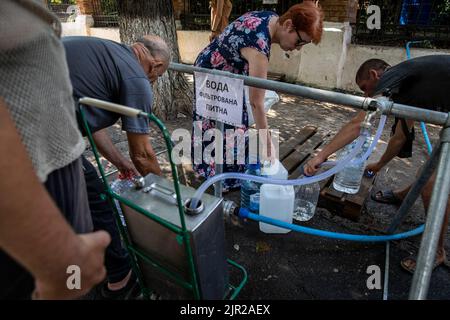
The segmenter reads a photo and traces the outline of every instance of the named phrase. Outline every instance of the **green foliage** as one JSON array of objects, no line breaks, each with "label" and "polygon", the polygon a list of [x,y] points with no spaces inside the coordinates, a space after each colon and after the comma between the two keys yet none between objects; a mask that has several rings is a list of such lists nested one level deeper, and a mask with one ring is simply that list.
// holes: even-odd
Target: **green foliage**
[{"label": "green foliage", "polygon": [[117,1],[115,0],[101,0],[101,6],[103,14],[108,15],[113,15],[117,14],[118,10],[117,9]]}]

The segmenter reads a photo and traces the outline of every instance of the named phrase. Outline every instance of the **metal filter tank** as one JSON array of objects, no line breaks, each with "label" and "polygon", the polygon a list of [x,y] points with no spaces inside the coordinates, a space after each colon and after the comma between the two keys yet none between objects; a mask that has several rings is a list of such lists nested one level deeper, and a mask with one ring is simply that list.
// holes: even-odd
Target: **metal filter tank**
[{"label": "metal filter tank", "polygon": [[[190,244],[202,299],[223,299],[228,290],[228,268],[224,244],[225,238],[223,212],[223,199],[205,193],[202,198],[202,209],[194,215],[185,215],[186,228],[190,236]],[[166,269],[180,274],[185,281],[189,281],[188,257],[182,240],[177,234],[121,202],[121,206],[126,222],[131,241],[137,248],[157,261]],[[169,180],[149,173],[145,178],[145,186],[141,188],[129,188],[120,194],[120,196],[143,209],[176,226],[181,228],[180,220],[173,183]],[[186,289],[148,263],[138,256],[138,263],[147,286],[159,294],[164,299],[193,299],[192,291]],[[194,194],[196,190],[190,187],[180,185],[180,190],[182,197],[182,202],[186,203]]]}]

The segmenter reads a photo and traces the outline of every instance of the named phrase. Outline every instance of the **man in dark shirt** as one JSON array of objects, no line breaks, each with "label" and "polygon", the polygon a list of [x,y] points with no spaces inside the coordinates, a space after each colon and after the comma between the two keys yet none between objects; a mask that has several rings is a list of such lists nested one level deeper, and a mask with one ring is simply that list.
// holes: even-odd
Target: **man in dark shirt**
[{"label": "man in dark shirt", "polygon": [[[389,95],[394,102],[431,110],[446,112],[450,112],[450,103],[447,97],[450,86],[450,55],[431,55],[408,60],[393,67],[389,66],[385,61],[378,59],[371,59],[362,64],[356,75],[356,82],[367,97],[376,97],[382,95]],[[312,159],[305,166],[305,174],[312,175],[316,173],[320,165],[333,153],[346,145],[359,136],[361,123],[364,119],[366,112],[360,112],[340,130],[330,143],[326,146]],[[396,119],[396,123],[393,129],[393,134],[390,139],[386,150],[378,162],[368,165],[366,169],[376,173],[391,160],[402,151],[406,144],[411,143],[413,138],[411,131],[415,121],[406,119]],[[376,201],[399,204],[409,192],[411,185],[401,191],[380,191],[374,196]],[[439,239],[435,267],[446,261],[446,254],[444,248],[444,244],[450,210],[450,203],[449,203]],[[424,187],[422,194],[425,209],[428,210],[435,178],[434,174]],[[412,273],[415,269],[416,261],[412,256],[402,260],[402,266]]]},{"label": "man in dark shirt", "polygon": [[[160,37],[148,35],[143,37],[131,46],[127,46],[112,41],[91,37],[67,37],[63,39],[75,101],[82,97],[89,97],[124,105],[151,113],[153,95],[151,84],[167,70],[170,58],[169,48]],[[83,106],[86,119],[93,133],[93,138],[100,153],[117,168],[125,176],[135,175],[162,174],[156,156],[149,140],[149,119],[129,117],[94,107]],[[129,257],[122,245],[118,230],[113,215],[113,211],[108,202],[100,198],[100,194],[104,191],[102,183],[93,165],[83,157],[83,165],[94,229],[103,229],[110,233],[112,240],[106,251],[105,261],[108,282],[101,290],[101,298],[126,299],[136,295],[139,290],[135,275],[131,272]],[[131,162],[115,147],[107,132],[107,128],[115,124],[120,118],[122,129],[126,131]],[[84,130],[80,122],[80,129],[84,134]]]}]

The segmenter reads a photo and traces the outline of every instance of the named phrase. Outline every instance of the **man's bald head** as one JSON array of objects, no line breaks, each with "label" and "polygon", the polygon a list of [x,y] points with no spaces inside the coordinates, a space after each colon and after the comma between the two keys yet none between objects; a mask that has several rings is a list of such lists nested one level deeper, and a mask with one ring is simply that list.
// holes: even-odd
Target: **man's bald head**
[{"label": "man's bald head", "polygon": [[142,43],[149,51],[150,53],[154,58],[164,62],[168,64],[169,63],[171,58],[170,55],[170,51],[168,46],[163,39],[158,36],[154,35],[145,35],[137,40],[138,43]]},{"label": "man's bald head", "polygon": [[166,72],[170,62],[170,53],[169,48],[162,38],[154,35],[146,35],[138,39],[131,47],[150,81],[153,83]]}]

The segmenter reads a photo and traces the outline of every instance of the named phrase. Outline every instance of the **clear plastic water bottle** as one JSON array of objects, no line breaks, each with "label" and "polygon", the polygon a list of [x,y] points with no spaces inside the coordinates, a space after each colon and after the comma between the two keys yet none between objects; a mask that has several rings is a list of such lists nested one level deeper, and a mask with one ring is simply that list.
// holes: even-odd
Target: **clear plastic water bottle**
[{"label": "clear plastic water bottle", "polygon": [[307,221],[311,219],[315,213],[320,193],[320,186],[318,182],[313,183],[304,185],[294,186],[295,195],[293,219],[299,221]]},{"label": "clear plastic water bottle", "polygon": [[[351,194],[355,194],[358,193],[366,164],[366,162],[364,161],[358,164],[353,163],[355,162],[350,161],[346,167],[335,175],[333,182],[333,187],[338,191]],[[338,155],[338,159],[340,160],[349,154],[354,147],[356,146],[357,140],[355,140],[346,146],[340,151]],[[374,138],[369,136],[366,139],[360,151],[355,158],[361,158],[368,149]]]},{"label": "clear plastic water bottle", "polygon": [[[135,187],[135,184],[132,179],[117,179],[112,182],[110,186],[112,191],[120,195],[125,191],[127,190]],[[114,199],[115,204],[121,220],[123,226],[126,226],[125,220],[118,200]]]},{"label": "clear plastic water bottle", "polygon": [[[253,199],[251,199],[251,195],[259,194],[260,190],[261,183],[256,182],[248,180],[244,180],[241,186],[241,206],[255,213],[259,213],[252,210],[258,208],[259,212],[259,197],[253,196]],[[245,174],[259,176],[261,175],[261,171],[259,162],[255,164],[249,164]],[[251,200],[253,200],[253,204],[251,204]],[[258,201],[258,203],[255,202]]]},{"label": "clear plastic water bottle", "polygon": [[260,192],[259,192],[252,194],[250,197],[250,210],[252,213],[259,214],[260,200]]}]

